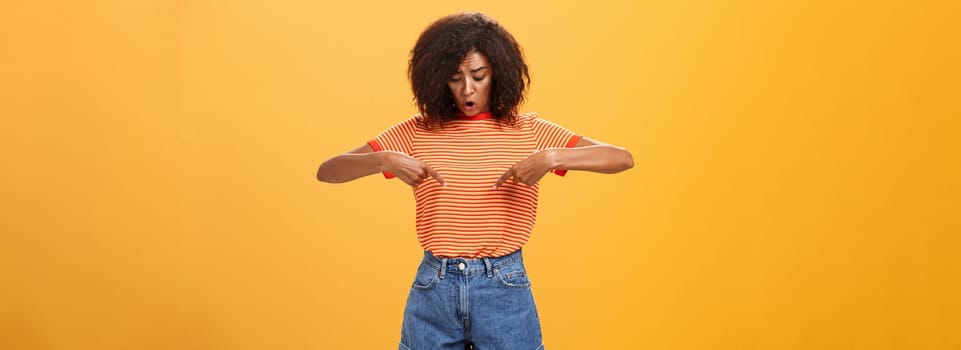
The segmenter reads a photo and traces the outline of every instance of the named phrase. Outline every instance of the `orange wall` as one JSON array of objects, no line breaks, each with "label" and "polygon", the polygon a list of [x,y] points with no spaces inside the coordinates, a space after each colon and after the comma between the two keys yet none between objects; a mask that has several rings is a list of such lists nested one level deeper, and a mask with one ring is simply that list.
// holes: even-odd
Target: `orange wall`
[{"label": "orange wall", "polygon": [[318,184],[312,176],[319,162],[358,145],[414,112],[405,75],[407,53],[420,31],[435,18],[459,10],[482,10],[500,20],[522,43],[533,71],[533,91],[525,108],[587,136],[629,148],[637,167],[617,176],[578,173],[544,179],[539,223],[525,251],[549,349],[948,349],[961,348],[961,312],[959,110],[958,2],[758,1],[518,1],[462,2],[116,1],[11,1],[0,10],[0,197],[0,349],[395,349],[404,302],[420,253],[413,229],[413,200],[406,186],[374,176],[343,185]]}]

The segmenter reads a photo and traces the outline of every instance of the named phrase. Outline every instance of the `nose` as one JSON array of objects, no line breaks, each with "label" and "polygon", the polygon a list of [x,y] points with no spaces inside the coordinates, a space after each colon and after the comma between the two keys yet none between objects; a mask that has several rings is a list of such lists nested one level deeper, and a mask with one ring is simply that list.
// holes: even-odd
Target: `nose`
[{"label": "nose", "polygon": [[474,83],[471,80],[473,79],[465,79],[464,88],[464,96],[468,96],[472,95],[475,91]]}]

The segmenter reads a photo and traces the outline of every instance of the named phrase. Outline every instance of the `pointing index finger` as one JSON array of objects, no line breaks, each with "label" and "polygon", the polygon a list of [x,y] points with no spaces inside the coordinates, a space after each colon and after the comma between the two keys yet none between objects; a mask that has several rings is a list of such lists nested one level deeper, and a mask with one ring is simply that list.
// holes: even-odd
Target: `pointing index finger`
[{"label": "pointing index finger", "polygon": [[425,166],[425,168],[429,175],[434,178],[440,183],[442,187],[446,186],[445,181],[437,172],[430,167],[429,166]]},{"label": "pointing index finger", "polygon": [[513,176],[513,168],[508,170],[507,170],[498,180],[493,187],[495,189],[499,188],[503,183]]}]

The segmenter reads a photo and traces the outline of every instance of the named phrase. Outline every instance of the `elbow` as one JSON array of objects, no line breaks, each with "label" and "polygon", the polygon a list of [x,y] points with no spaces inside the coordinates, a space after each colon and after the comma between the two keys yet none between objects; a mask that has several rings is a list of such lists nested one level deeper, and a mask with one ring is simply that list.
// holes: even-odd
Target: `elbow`
[{"label": "elbow", "polygon": [[615,146],[605,146],[605,153],[602,157],[602,163],[598,164],[598,168],[588,170],[608,174],[616,174],[627,170],[633,168],[634,164],[633,158],[630,152],[623,148]]},{"label": "elbow", "polygon": [[316,179],[320,182],[328,182],[324,174],[323,170],[323,166],[321,166],[318,170],[316,174]]},{"label": "elbow", "polygon": [[614,146],[607,148],[611,151],[604,157],[604,162],[599,169],[593,170],[601,173],[612,174],[620,173],[629,169],[633,168],[634,164],[633,158],[630,152],[622,148]]},{"label": "elbow", "polygon": [[620,170],[617,172],[629,170],[634,167],[634,162],[633,157],[631,153],[625,149],[621,149],[621,154],[619,158],[619,166]]},{"label": "elbow", "polygon": [[316,179],[320,182],[330,183],[334,183],[334,182],[329,171],[328,162],[323,162],[318,169],[316,175]]}]

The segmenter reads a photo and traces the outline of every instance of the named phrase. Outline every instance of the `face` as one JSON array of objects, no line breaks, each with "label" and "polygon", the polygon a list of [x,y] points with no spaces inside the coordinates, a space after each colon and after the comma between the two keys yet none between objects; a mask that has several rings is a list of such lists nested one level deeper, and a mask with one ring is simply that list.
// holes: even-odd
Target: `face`
[{"label": "face", "polygon": [[455,73],[449,78],[448,85],[458,108],[464,115],[471,116],[490,111],[489,102],[489,95],[492,78],[492,69],[489,62],[485,56],[474,50],[467,54]]}]

